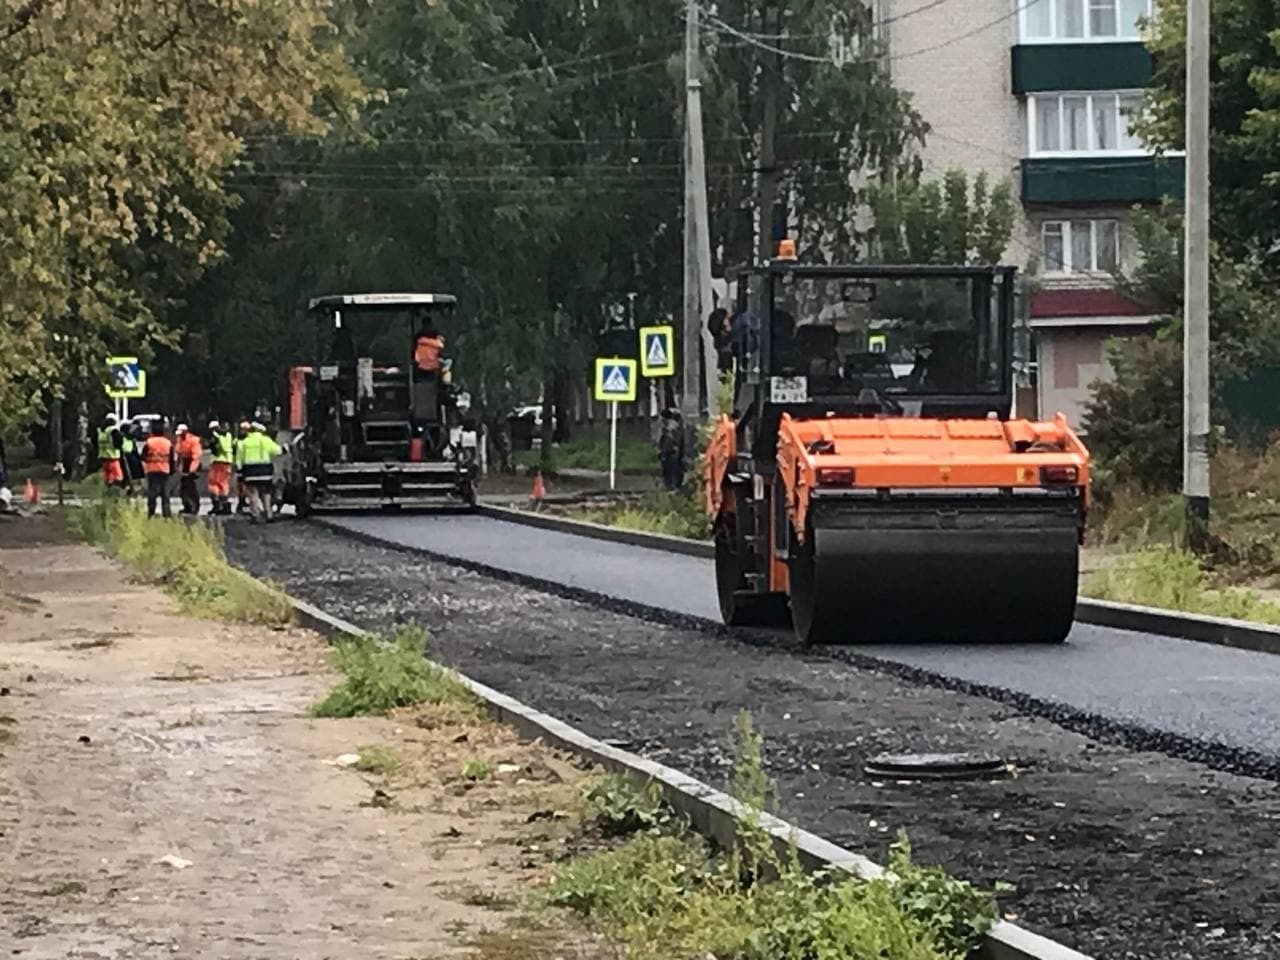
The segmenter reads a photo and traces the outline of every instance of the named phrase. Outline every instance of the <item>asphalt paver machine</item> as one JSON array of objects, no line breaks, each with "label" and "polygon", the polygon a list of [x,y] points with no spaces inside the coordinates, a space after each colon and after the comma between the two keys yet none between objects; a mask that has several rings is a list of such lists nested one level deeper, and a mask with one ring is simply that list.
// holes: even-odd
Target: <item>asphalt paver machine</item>
[{"label": "asphalt paver machine", "polygon": [[316,319],[316,362],[289,370],[287,422],[291,435],[283,499],[305,514],[318,509],[380,508],[475,504],[478,469],[478,431],[469,417],[469,396],[454,389],[451,361],[443,355],[444,337],[456,308],[455,296],[431,293],[374,293],[325,296],[310,300],[309,311]]},{"label": "asphalt paver machine", "polygon": [[[1089,453],[1060,413],[1047,423],[1013,418],[1011,358],[1015,268],[1003,266],[810,265],[785,255],[739,274],[739,356],[734,415],[721,417],[709,447],[705,473],[707,509],[714,520],[717,586],[723,619],[731,625],[761,625],[787,616],[804,643],[1063,641],[1072,626],[1089,489]],[[759,290],[748,310],[746,286]]]}]

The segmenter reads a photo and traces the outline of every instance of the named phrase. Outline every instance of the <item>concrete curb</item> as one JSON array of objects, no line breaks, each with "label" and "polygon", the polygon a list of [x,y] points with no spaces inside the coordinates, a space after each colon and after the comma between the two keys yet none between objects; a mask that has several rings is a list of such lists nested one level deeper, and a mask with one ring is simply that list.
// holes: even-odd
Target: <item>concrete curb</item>
[{"label": "concrete curb", "polygon": [[[575,754],[644,783],[655,782],[673,808],[687,817],[694,829],[727,847],[738,835],[738,819],[746,812],[744,807],[728,795],[674,769],[608,745],[559,720],[461,674],[459,680],[481,699],[495,719],[512,727],[521,734]],[[840,847],[806,831],[797,830],[777,817],[761,814],[761,825],[783,851],[794,843],[800,861],[809,869],[840,869],[869,879],[884,873],[883,868],[866,857]],[[991,931],[977,953],[979,960],[1093,960],[1088,956],[1002,920]],[[299,623],[329,638],[365,636],[367,632],[306,602],[291,598]]]},{"label": "concrete curb", "polygon": [[[1280,654],[1280,628],[1244,621],[1168,611],[1163,609],[1091,599],[1082,599],[1077,602],[1075,619],[1080,623],[1135,631],[1271,654]],[[715,557],[712,543],[611,527],[526,511],[488,506],[480,509],[481,513],[492,518],[601,540],[705,558]]]}]

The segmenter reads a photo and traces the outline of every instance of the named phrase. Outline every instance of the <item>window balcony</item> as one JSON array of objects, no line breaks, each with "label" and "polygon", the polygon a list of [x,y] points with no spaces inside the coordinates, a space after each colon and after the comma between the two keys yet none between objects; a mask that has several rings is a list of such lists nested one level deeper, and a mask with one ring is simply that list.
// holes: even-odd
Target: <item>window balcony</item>
[{"label": "window balcony", "polygon": [[1153,69],[1152,59],[1148,50],[1139,42],[1105,43],[1077,43],[1056,44],[1023,44],[1012,48],[1012,92],[1016,95],[1053,91],[1075,90],[1084,91],[1141,89],[1150,81]]},{"label": "window balcony", "polygon": [[1067,204],[1156,202],[1166,197],[1182,199],[1184,191],[1185,168],[1183,157],[1171,155],[1162,157],[1096,154],[1081,156],[1032,156],[1023,160],[1021,166],[1021,200],[1029,204]]},{"label": "window balcony", "polygon": [[1067,44],[1084,42],[1096,44],[1135,42],[1140,40],[1142,22],[1153,14],[1152,0],[1029,0],[1018,6],[1019,34],[1021,44]]}]

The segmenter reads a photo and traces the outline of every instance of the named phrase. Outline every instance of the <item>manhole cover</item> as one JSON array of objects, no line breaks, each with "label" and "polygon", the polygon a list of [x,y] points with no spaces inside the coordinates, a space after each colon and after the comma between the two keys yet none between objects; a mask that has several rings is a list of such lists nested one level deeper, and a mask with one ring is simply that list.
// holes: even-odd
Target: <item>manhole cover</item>
[{"label": "manhole cover", "polygon": [[951,779],[984,778],[1005,775],[1007,766],[998,758],[982,755],[954,753],[908,753],[904,754],[882,754],[872,758],[864,765],[864,770],[868,775],[900,779]]}]

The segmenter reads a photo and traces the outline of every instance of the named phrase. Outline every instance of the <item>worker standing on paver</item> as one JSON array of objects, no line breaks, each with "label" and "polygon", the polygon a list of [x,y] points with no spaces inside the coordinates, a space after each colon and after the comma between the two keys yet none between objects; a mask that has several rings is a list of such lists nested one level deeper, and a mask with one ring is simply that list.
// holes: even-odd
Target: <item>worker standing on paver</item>
[{"label": "worker standing on paver", "polygon": [[212,420],[209,425],[210,435],[211,463],[207,481],[209,491],[212,501],[212,514],[224,516],[231,515],[230,496],[234,459],[235,440],[229,428],[224,428],[218,420]]},{"label": "worker standing on paver", "polygon": [[109,488],[124,489],[126,476],[123,464],[124,450],[124,434],[120,427],[116,413],[108,413],[102,428],[98,432],[98,454],[101,464],[101,474],[104,484]]},{"label": "worker standing on paver", "polygon": [[171,517],[168,483],[173,472],[174,460],[173,444],[165,434],[164,420],[157,419],[152,423],[151,434],[142,446],[141,459],[147,482],[147,508],[149,517],[155,516],[157,500],[160,501],[163,517]]},{"label": "worker standing on paver", "polygon": [[203,449],[198,436],[189,430],[186,424],[180,424],[176,431],[177,444],[175,453],[179,477],[179,493],[183,514],[198,516],[200,508],[200,497],[198,485],[198,479],[202,466]]},{"label": "worker standing on paver", "polygon": [[282,449],[277,442],[267,435],[265,425],[255,421],[251,426],[250,432],[240,441],[236,454],[236,467],[247,486],[251,517],[254,523],[272,521],[272,500],[274,476],[274,458],[282,453]]}]

